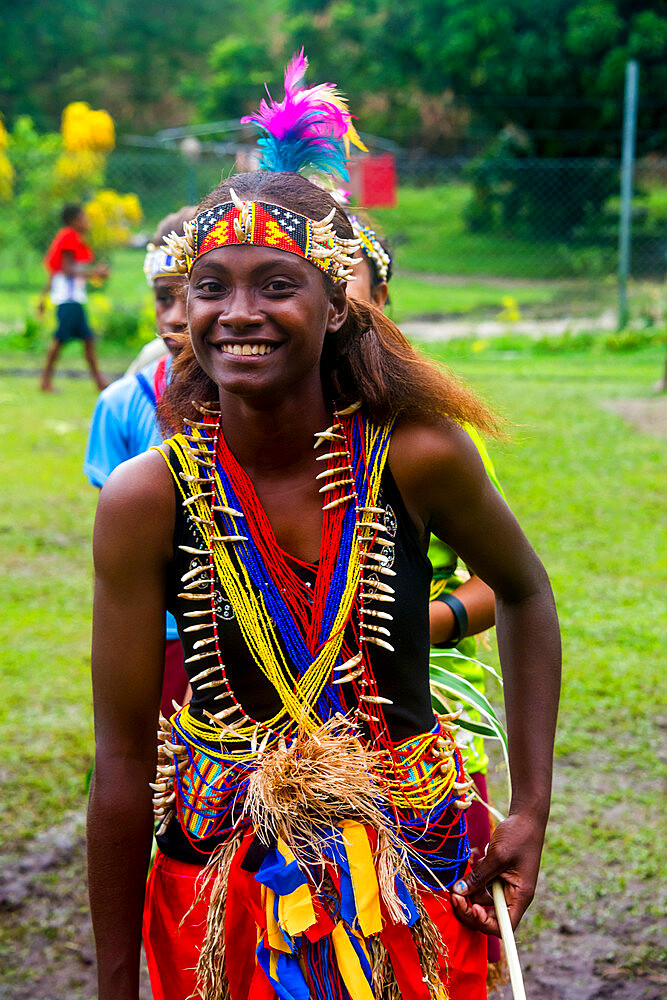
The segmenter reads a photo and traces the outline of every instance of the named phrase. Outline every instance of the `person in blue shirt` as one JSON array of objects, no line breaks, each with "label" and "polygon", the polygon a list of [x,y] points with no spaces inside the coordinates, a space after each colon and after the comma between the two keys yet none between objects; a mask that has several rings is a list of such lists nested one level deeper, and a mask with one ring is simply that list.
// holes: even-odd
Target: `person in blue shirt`
[{"label": "person in blue shirt", "polygon": [[[193,207],[188,207],[163,219],[153,240],[147,248],[144,271],[154,294],[157,330],[167,352],[134,374],[124,376],[111,384],[99,396],[91,420],[84,462],[84,473],[91,485],[101,489],[110,474],[118,465],[162,442],[163,436],[157,421],[157,405],[170,376],[172,358],[177,351],[187,330],[184,277],[170,273],[171,257],[159,248],[165,236],[173,230],[180,234],[183,230],[183,223],[194,215]],[[175,621],[167,612],[164,680],[161,701],[161,711],[168,716],[172,714],[172,699],[181,703],[188,695],[188,680],[183,664],[183,653]]]}]

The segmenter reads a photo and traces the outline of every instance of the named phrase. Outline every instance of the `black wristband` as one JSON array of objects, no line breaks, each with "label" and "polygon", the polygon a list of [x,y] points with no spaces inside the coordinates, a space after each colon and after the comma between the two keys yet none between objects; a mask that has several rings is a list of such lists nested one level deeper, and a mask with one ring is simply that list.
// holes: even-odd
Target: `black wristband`
[{"label": "black wristband", "polygon": [[455,631],[453,636],[446,642],[434,644],[434,648],[453,648],[466,636],[468,629],[468,616],[464,605],[453,593],[439,595],[435,600],[447,605],[451,610],[454,616],[455,622]]}]

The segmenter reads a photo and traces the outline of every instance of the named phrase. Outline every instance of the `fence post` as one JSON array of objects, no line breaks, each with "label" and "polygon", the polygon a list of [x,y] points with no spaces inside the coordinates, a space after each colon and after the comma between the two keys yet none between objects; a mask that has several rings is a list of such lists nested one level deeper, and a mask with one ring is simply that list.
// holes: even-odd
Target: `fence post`
[{"label": "fence post", "polygon": [[186,161],[186,200],[188,204],[196,205],[199,200],[198,195],[197,172],[196,168],[201,152],[201,143],[196,136],[187,136],[180,142],[180,149]]},{"label": "fence post", "polygon": [[626,63],[621,174],[621,200],[619,226],[618,302],[618,328],[622,329],[626,326],[628,319],[627,285],[630,265],[632,202],[638,87],[639,66],[637,60],[630,60]]}]

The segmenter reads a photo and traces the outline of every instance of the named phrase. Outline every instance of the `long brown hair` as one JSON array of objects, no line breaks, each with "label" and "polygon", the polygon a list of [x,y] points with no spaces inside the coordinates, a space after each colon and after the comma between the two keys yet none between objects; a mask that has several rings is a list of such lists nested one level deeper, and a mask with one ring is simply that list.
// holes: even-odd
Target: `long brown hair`
[{"label": "long brown hair", "polygon": [[[342,406],[361,399],[371,418],[380,423],[399,418],[432,422],[443,415],[494,434],[497,430],[497,420],[487,407],[445,367],[423,357],[408,341],[393,322],[374,306],[348,298],[348,317],[339,332],[326,334],[321,362],[322,381],[325,394]],[[229,201],[231,186],[241,198],[266,201],[316,220],[323,218],[336,207],[333,224],[340,238],[353,238],[353,232],[347,216],[328,193],[297,174],[259,171],[237,175],[224,181],[201,202],[196,214]],[[218,400],[218,387],[200,367],[189,341],[174,361],[172,379],[160,402],[159,417],[165,431],[179,430],[184,421],[197,420],[200,414],[192,403]],[[325,293],[331,292],[332,280],[322,271]]]}]

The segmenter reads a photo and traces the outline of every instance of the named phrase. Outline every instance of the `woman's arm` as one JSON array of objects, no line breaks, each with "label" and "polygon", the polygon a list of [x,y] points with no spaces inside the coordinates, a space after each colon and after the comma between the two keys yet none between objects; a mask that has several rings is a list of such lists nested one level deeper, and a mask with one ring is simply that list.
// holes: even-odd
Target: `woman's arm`
[{"label": "woman's arm", "polygon": [[475,901],[489,901],[482,889],[496,877],[502,877],[514,927],[533,898],[550,801],[553,747],[560,683],[560,639],[554,602],[546,572],[505,502],[489,481],[476,450],[465,433],[448,421],[437,427],[400,426],[393,436],[390,454],[392,471],[415,523],[426,541],[430,530],[448,543],[495,593],[497,634],[503,677],[508,730],[512,799],[507,820],[496,828],[485,859],[456,888],[458,894],[453,896],[458,916],[467,923],[489,933],[499,933],[495,917]]},{"label": "woman's arm", "polygon": [[155,779],[156,735],[164,656],[165,569],[170,558],[174,516],[173,485],[164,460],[153,451],[129,461],[113,472],[100,494],[94,533],[95,586],[92,661],[96,754],[88,817],[88,859],[89,889],[98,960],[99,1000],[138,1000],[142,910],[153,826],[149,783]]}]

